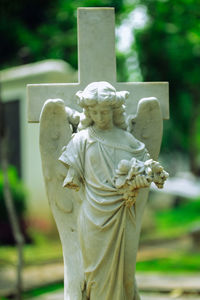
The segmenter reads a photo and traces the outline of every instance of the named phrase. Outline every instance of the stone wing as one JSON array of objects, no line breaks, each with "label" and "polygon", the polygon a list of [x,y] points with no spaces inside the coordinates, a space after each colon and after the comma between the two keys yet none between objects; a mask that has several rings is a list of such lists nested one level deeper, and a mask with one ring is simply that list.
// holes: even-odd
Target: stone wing
[{"label": "stone wing", "polygon": [[59,233],[63,248],[64,264],[65,295],[64,299],[71,300],[83,300],[84,277],[82,259],[81,253],[78,240],[77,229],[77,217],[80,206],[79,194],[73,190],[62,187],[63,181],[66,174],[66,169],[58,160],[63,147],[69,142],[72,134],[72,127],[69,123],[70,115],[70,108],[65,108],[64,101],[60,99],[50,99],[45,102],[40,117],[40,149],[42,162],[43,172],[48,199]]},{"label": "stone wing", "polygon": [[162,139],[163,125],[163,118],[158,99],[153,97],[148,98],[143,98],[139,101],[136,115],[128,115],[128,128],[131,133],[139,140],[145,144],[148,151],[152,159],[157,160],[160,150],[161,143]]}]

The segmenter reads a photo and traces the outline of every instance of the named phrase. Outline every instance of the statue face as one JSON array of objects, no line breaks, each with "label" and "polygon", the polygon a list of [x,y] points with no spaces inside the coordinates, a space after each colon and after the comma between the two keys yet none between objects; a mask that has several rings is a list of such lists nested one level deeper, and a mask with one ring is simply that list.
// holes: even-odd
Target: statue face
[{"label": "statue face", "polygon": [[104,130],[111,129],[113,126],[113,114],[112,107],[108,105],[102,104],[97,104],[93,106],[90,106],[89,109],[89,113],[91,118],[95,124],[98,130],[99,129]]}]

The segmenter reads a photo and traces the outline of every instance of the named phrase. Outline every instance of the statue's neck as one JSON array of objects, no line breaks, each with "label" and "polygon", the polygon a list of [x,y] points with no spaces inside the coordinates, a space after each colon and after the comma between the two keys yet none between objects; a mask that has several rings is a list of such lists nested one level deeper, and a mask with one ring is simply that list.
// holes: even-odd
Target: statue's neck
[{"label": "statue's neck", "polygon": [[102,130],[98,128],[95,127],[95,125],[93,126],[91,126],[91,131],[94,136],[99,140],[103,141],[107,144],[118,145],[120,144],[121,146],[122,144],[127,145],[127,143],[126,139],[123,138],[123,131],[115,126],[112,127],[112,129]]},{"label": "statue's neck", "polygon": [[94,131],[98,134],[102,135],[106,135],[113,134],[114,131],[116,131],[116,127],[113,125],[111,126],[107,129],[101,129],[94,124],[92,127]]}]

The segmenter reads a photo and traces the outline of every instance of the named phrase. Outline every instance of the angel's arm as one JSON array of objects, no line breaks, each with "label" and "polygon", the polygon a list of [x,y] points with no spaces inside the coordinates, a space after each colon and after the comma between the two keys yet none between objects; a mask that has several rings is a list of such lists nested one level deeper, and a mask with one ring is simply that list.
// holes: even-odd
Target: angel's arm
[{"label": "angel's arm", "polygon": [[63,185],[63,187],[65,187],[76,190],[77,192],[80,189],[81,185],[81,181],[78,175],[73,167],[69,166],[67,173],[67,175],[64,180]]},{"label": "angel's arm", "polygon": [[74,134],[68,145],[64,146],[62,150],[63,151],[60,157],[59,156],[59,161],[63,164],[61,164],[64,169],[62,172],[64,178],[63,179],[63,187],[76,190],[77,191],[80,189],[83,182],[83,176],[82,159],[83,153],[81,146],[82,145],[81,140],[77,139],[77,134]]},{"label": "angel's arm", "polygon": [[61,159],[63,158],[59,158],[59,160],[62,164],[59,165],[59,172],[60,176],[62,179],[63,183],[63,187],[69,188],[75,190],[75,191],[79,191],[82,182],[80,177],[76,171],[73,167],[67,164],[66,163],[66,162]]}]

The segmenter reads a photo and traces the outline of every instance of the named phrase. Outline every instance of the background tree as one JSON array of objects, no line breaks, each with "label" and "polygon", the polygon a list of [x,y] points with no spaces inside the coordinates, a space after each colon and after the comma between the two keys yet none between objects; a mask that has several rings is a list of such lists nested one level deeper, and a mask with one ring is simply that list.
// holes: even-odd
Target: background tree
[{"label": "background tree", "polygon": [[200,63],[200,2],[197,0],[184,0],[180,1],[166,0],[139,0],[140,4],[147,6],[149,20],[145,28],[140,30],[135,31],[136,42],[141,70],[145,81],[169,81],[170,87],[170,107],[171,121],[166,123],[166,128],[162,151],[167,152],[175,150],[181,151],[189,154],[189,158],[191,170],[195,175],[200,175],[200,79],[199,71]]},{"label": "background tree", "polygon": [[22,63],[28,63],[50,58],[57,59],[62,59],[68,62],[75,68],[77,68],[77,27],[76,10],[78,7],[97,6],[103,6],[114,7],[117,15],[117,22],[119,14],[124,9],[123,0],[50,0],[46,1],[34,0],[35,1],[17,0],[10,1],[4,0],[0,0],[0,9],[1,13],[0,28],[1,41],[0,54],[0,67],[3,68],[18,65]]}]

